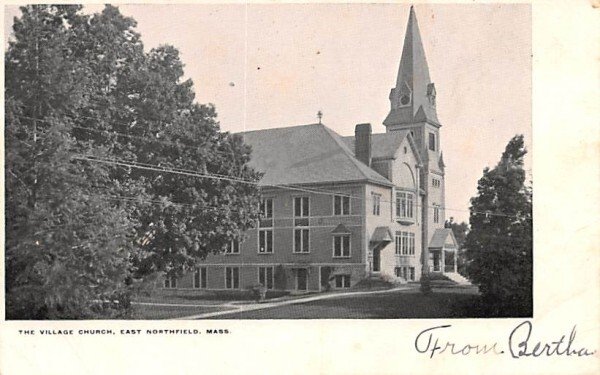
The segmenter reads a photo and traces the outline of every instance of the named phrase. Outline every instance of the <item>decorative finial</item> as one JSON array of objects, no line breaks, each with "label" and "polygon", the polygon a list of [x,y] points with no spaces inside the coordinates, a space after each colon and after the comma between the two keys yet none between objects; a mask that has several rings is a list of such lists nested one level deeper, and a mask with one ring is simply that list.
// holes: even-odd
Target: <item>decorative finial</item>
[{"label": "decorative finial", "polygon": [[317,113],[318,121],[319,119],[319,124],[322,124],[321,120],[323,116],[323,114],[321,110],[320,109]]}]

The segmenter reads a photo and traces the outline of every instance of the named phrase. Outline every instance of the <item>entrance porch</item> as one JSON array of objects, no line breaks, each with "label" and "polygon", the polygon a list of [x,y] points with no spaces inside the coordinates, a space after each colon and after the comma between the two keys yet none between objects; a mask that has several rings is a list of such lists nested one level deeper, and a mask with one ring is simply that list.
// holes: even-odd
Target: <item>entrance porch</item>
[{"label": "entrance porch", "polygon": [[389,227],[382,226],[376,228],[370,240],[369,247],[368,261],[369,263],[369,274],[380,274],[382,266],[381,263],[381,252],[383,248],[393,241],[392,233]]},{"label": "entrance porch", "polygon": [[439,273],[457,273],[457,255],[458,247],[457,242],[450,228],[440,228],[435,231],[430,243],[428,247],[429,253],[428,267],[430,272]]},{"label": "entrance porch", "polygon": [[434,249],[430,248],[429,251],[430,260],[429,263],[429,268],[430,272],[441,273],[457,273],[457,253],[456,249],[446,248],[438,249]]}]

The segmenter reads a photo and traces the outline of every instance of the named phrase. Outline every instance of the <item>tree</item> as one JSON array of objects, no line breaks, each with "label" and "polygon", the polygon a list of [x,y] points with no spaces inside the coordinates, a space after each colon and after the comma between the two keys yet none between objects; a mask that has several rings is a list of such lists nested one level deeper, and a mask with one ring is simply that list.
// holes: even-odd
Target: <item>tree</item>
[{"label": "tree", "polygon": [[523,166],[523,159],[526,153],[522,135],[517,135],[510,140],[497,166],[492,169],[486,168],[478,184],[478,195],[471,199],[470,230],[466,237],[465,244],[468,261],[467,270],[469,278],[479,286],[487,313],[494,316],[531,316],[532,312],[532,196],[531,189],[525,184],[526,176]]},{"label": "tree", "polygon": [[102,156],[106,155],[106,150],[75,139],[71,134],[75,122],[64,114],[71,107],[79,105],[87,92],[88,82],[79,62],[73,58],[72,51],[67,48],[71,32],[64,25],[77,19],[78,6],[30,6],[22,9],[24,14],[14,25],[15,41],[11,42],[5,58],[6,74],[5,170],[6,188],[6,267],[7,317],[20,319],[118,317],[126,316],[128,309],[126,278],[128,274],[133,224],[122,209],[107,204],[100,196],[115,189],[105,166],[86,166],[70,158],[73,153],[86,153]]},{"label": "tree", "polygon": [[[139,238],[146,239],[134,259],[135,275],[141,277],[156,272],[167,272],[172,276],[194,267],[197,261],[212,252],[221,252],[257,220],[259,212],[259,191],[256,183],[261,176],[247,166],[251,151],[239,137],[220,131],[214,106],[195,104],[192,80],[182,80],[184,72],[178,50],[165,44],[144,54],[139,35],[134,31],[135,21],[121,15],[116,7],[106,6],[103,12],[75,29],[76,41],[85,52],[81,57],[90,59],[88,66],[96,84],[88,106],[84,107],[85,117],[81,115],[82,127],[92,131],[81,130],[77,136],[110,147],[112,157],[131,165],[115,168],[114,175],[116,180],[144,186],[148,197],[155,203],[135,211]],[[156,167],[169,171],[157,171]]]},{"label": "tree", "polygon": [[[130,178],[151,181],[146,190],[155,200],[165,201],[165,205],[154,205],[140,217],[142,231],[151,232],[151,239],[143,247],[145,257],[139,261],[139,275],[154,271],[178,273],[195,266],[197,260],[202,259],[209,253],[222,251],[254,224],[259,215],[259,191],[257,185],[260,175],[247,166],[250,156],[250,148],[243,144],[241,137],[219,132],[214,106],[194,104],[191,81],[181,81],[183,71],[177,50],[168,46],[162,46],[149,52],[147,77],[142,80],[153,83],[141,91],[139,96],[144,99],[139,110],[144,116],[136,116],[136,126],[145,134],[158,138],[163,141],[152,144],[145,142],[133,142],[132,152],[137,162],[149,165],[159,165],[171,169],[196,172],[208,176],[203,178],[175,173],[139,170],[133,172]],[[160,108],[160,113],[150,109]]]},{"label": "tree", "polygon": [[192,81],[183,81],[183,64],[176,49],[170,46],[162,46],[145,53],[134,19],[121,16],[117,8],[109,5],[99,14],[83,15],[81,5],[34,5],[21,8],[22,16],[14,21],[14,35],[5,56],[6,78],[6,232],[7,316],[11,318],[77,318],[123,316],[127,314],[132,280],[163,272],[180,273],[211,252],[221,251],[257,220],[259,207],[258,181],[260,175],[247,166],[251,151],[239,137],[220,131],[214,106],[195,104]]}]

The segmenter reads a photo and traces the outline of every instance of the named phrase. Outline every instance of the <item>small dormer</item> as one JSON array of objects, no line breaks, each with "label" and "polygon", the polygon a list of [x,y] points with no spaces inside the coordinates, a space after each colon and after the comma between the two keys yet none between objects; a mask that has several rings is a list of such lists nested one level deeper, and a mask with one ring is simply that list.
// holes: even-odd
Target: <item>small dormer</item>
[{"label": "small dormer", "polygon": [[392,109],[396,109],[409,107],[412,103],[412,91],[409,85],[405,80],[397,87],[392,89],[390,93],[390,97],[389,98],[391,103]]},{"label": "small dormer", "polygon": [[410,106],[412,97],[412,92],[409,86],[405,80],[400,87],[399,89],[398,96],[398,108]]},{"label": "small dormer", "polygon": [[434,83],[429,83],[427,86],[427,97],[429,102],[431,106],[435,107],[436,103],[436,91]]}]

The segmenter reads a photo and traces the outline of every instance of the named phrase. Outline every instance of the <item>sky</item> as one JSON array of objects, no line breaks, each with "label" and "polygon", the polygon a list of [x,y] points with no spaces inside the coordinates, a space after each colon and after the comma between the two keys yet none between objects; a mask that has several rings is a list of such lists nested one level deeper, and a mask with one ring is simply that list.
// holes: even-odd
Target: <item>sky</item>
[{"label": "sky", "polygon": [[[215,104],[222,130],[234,132],[317,123],[317,111],[323,111],[323,124],[343,135],[353,135],[355,124],[370,122],[375,133],[386,132],[382,122],[389,111],[388,93],[395,84],[409,11],[409,4],[270,4],[119,5],[121,12],[136,19],[146,50],[164,44],[172,44],[180,50],[187,78],[193,79],[197,102]],[[524,134],[527,147],[531,151],[531,8],[525,4],[430,4],[414,5],[432,80],[436,85],[438,117],[442,125],[440,139],[446,167],[446,217],[454,216],[455,221],[468,221],[469,199],[476,194],[477,182],[486,166],[494,167],[510,138],[517,134]],[[18,8],[9,5],[5,9],[5,35],[10,35],[13,17],[19,14]],[[99,11],[103,6],[88,6],[85,11]],[[528,156],[526,168],[532,165]]]}]

